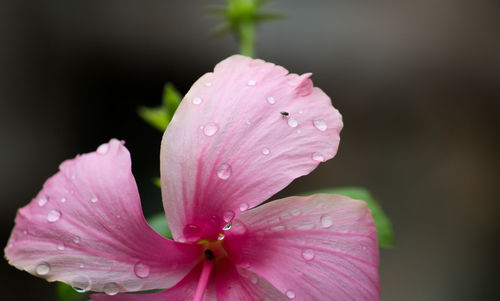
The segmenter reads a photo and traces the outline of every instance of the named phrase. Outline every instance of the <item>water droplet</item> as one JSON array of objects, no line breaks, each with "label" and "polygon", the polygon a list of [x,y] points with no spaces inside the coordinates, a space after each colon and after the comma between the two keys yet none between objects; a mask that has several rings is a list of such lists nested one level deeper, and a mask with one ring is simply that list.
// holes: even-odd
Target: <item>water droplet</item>
[{"label": "water droplet", "polygon": [[300,209],[294,209],[290,211],[291,215],[294,216],[299,216],[301,213]]},{"label": "water droplet", "polygon": [[79,236],[74,236],[72,239],[73,243],[77,244],[80,243],[81,240]]},{"label": "water droplet", "polygon": [[192,103],[196,105],[198,105],[202,103],[202,98],[198,97],[194,97],[192,100]]},{"label": "water droplet", "polygon": [[217,124],[213,122],[209,122],[211,123],[207,123],[203,128],[203,131],[205,136],[212,136],[216,134],[219,128]]},{"label": "water droplet", "polygon": [[48,213],[47,218],[47,220],[50,222],[55,222],[59,220],[61,216],[61,212],[57,210],[52,210]]},{"label": "water droplet", "polygon": [[232,172],[232,166],[226,163],[224,163],[220,165],[219,166],[217,169],[217,175],[220,179],[225,180],[226,180],[230,177]]},{"label": "water droplet", "polygon": [[79,267],[81,269],[82,269],[86,266],[84,264],[80,264]]},{"label": "water droplet", "polygon": [[298,122],[295,118],[291,117],[289,117],[287,122],[290,127],[296,127],[298,126]]},{"label": "water droplet", "polygon": [[185,243],[186,241],[186,240],[183,236],[179,236],[181,237],[178,237],[177,241],[181,243]]},{"label": "water droplet", "polygon": [[251,267],[251,266],[249,262],[245,261],[242,262],[238,264],[243,268],[248,269]]},{"label": "water droplet", "polygon": [[116,294],[119,293],[120,289],[119,285],[117,283],[111,282],[110,283],[106,283],[103,288],[104,293],[111,296]]},{"label": "water droplet", "polygon": [[98,202],[98,198],[96,196],[92,196],[90,200],[90,202],[94,203]]},{"label": "water droplet", "polygon": [[333,219],[330,215],[326,214],[321,216],[320,220],[322,227],[327,228],[333,225]]},{"label": "water droplet", "polygon": [[61,203],[65,203],[67,199],[64,197],[63,196],[60,200]]},{"label": "water droplet", "polygon": [[239,208],[242,212],[247,210],[249,207],[250,206],[246,203],[242,203]]},{"label": "water droplet", "polygon": [[262,154],[265,155],[266,155],[270,154],[270,150],[267,148],[263,148],[262,150]]},{"label": "water droplet", "polygon": [[294,299],[296,295],[295,296],[295,292],[291,290],[287,290],[285,293],[286,296],[290,299]]},{"label": "water droplet", "polygon": [[206,81],[205,86],[209,87],[213,85],[212,84],[211,82],[207,82]]},{"label": "water droplet", "polygon": [[191,241],[197,241],[201,237],[202,231],[201,227],[197,225],[193,224],[187,224],[183,229],[183,234],[186,240]]},{"label": "water droplet", "polygon": [[42,262],[38,264],[36,268],[36,273],[41,276],[46,275],[50,272],[50,266],[49,264],[45,262]]},{"label": "water droplet", "polygon": [[134,272],[138,278],[146,278],[149,276],[150,272],[150,267],[147,265],[141,262],[138,262],[134,267]]},{"label": "water droplet", "polygon": [[76,276],[71,282],[71,286],[72,286],[74,290],[80,293],[83,293],[91,289],[91,283],[89,278],[85,276]]},{"label": "water droplet", "polygon": [[107,153],[109,149],[109,145],[106,143],[101,145],[97,148],[97,153],[98,153],[102,155],[106,154]]},{"label": "water droplet", "polygon": [[138,291],[142,288],[143,284],[143,281],[139,279],[127,279],[122,282],[123,287],[127,290],[130,291]]},{"label": "water droplet", "polygon": [[322,153],[316,152],[312,154],[312,158],[314,161],[323,162],[325,161],[325,159]]},{"label": "water droplet", "polygon": [[27,235],[28,233],[28,231],[27,230],[23,230],[23,234]]},{"label": "water droplet", "polygon": [[41,208],[42,207],[48,202],[48,198],[45,196],[43,196],[39,198],[38,200],[38,204]]},{"label": "water droplet", "polygon": [[57,247],[57,249],[61,251],[65,249],[65,247],[64,243],[59,243]]},{"label": "water droplet", "polygon": [[302,251],[302,256],[304,260],[309,261],[313,260],[315,256],[314,251],[311,249],[305,249],[303,250]]},{"label": "water droplet", "polygon": [[254,284],[257,284],[258,282],[258,278],[255,274],[251,274],[250,277],[250,282]]},{"label": "water droplet", "polygon": [[231,229],[232,225],[230,221],[229,223],[225,225],[222,229],[222,230],[226,231]]},{"label": "water droplet", "polygon": [[71,179],[74,180],[76,179],[76,175],[72,174],[74,175],[71,175]]},{"label": "water droplet", "polygon": [[234,218],[235,214],[233,211],[226,211],[225,213],[224,211],[223,218],[224,222],[228,223]]},{"label": "water droplet", "polygon": [[267,102],[270,104],[274,104],[276,101],[274,97],[270,96],[268,97],[267,98]]},{"label": "water droplet", "polygon": [[303,131],[299,129],[295,132],[299,135],[301,135],[302,132]]},{"label": "water droplet", "polygon": [[247,83],[248,86],[255,86],[256,85],[256,81],[254,80],[249,80]]},{"label": "water droplet", "polygon": [[314,119],[313,122],[314,126],[319,130],[321,131],[325,131],[327,129],[327,125],[325,121],[326,120],[320,119]]},{"label": "water droplet", "polygon": [[226,236],[222,233],[219,233],[218,238],[219,241],[223,240],[225,237]]}]

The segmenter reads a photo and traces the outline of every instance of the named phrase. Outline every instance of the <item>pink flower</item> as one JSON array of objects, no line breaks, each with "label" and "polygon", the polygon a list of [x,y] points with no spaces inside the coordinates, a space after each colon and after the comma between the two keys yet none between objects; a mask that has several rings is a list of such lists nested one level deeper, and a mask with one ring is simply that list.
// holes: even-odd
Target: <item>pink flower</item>
[{"label": "pink flower", "polygon": [[[93,300],[273,300],[286,299],[309,300],[379,300],[379,288],[377,235],[371,214],[364,202],[337,195],[320,194],[307,197],[288,197],[256,207],[298,177],[308,174],[320,163],[332,158],[337,150],[342,123],[340,114],[332,106],[329,97],[318,88],[314,88],[309,73],[299,76],[273,64],[240,56],[233,56],[216,65],[214,72],[203,75],[185,96],[163,138],[161,150],[161,168],[163,201],[167,220],[175,241],[162,237],[149,227],[142,213],[138,190],[132,173],[129,153],[120,141],[114,139],[98,148],[96,152],[82,155],[61,164],[60,171],[48,180],[36,198],[18,212],[15,227],[5,251],[6,257],[12,265],[50,281],[63,281],[82,291],[93,291],[107,293],[91,295]],[[157,293],[147,294],[114,294],[153,289],[168,289]]]}]

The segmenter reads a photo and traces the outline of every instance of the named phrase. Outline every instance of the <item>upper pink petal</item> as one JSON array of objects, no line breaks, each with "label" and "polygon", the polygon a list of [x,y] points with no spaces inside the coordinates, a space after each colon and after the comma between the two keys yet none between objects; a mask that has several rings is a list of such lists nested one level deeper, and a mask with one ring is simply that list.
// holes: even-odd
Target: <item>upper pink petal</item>
[{"label": "upper pink petal", "polygon": [[364,202],[337,195],[318,194],[308,197],[292,197],[271,202],[246,212],[235,219],[231,229],[226,233],[223,245],[229,256],[238,266],[245,267],[265,278],[286,296],[300,300],[379,300],[378,251],[376,230],[369,210]]},{"label": "upper pink petal", "polygon": [[84,290],[103,291],[111,293],[170,287],[184,277],[197,263],[201,254],[201,247],[194,245],[183,245],[162,237],[149,227],[143,216],[137,187],[131,171],[130,154],[120,141],[112,140],[107,144],[101,145],[96,152],[78,156],[61,164],[59,172],[46,181],[41,192],[26,206],[20,209],[16,218],[16,223],[5,251],[5,255],[11,264],[32,274],[45,278],[50,281],[62,281]]},{"label": "upper pink petal", "polygon": [[309,173],[321,162],[332,158],[337,150],[342,122],[339,112],[333,108],[329,97],[318,88],[314,88],[309,74],[302,75],[290,74],[283,67],[237,55],[224,60],[216,66],[214,72],[203,75],[193,86],[184,98],[163,137],[161,153],[161,167],[163,200],[168,223],[175,239],[196,241],[200,237],[214,237],[228,220],[242,212],[261,203],[290,183],[293,179]]}]

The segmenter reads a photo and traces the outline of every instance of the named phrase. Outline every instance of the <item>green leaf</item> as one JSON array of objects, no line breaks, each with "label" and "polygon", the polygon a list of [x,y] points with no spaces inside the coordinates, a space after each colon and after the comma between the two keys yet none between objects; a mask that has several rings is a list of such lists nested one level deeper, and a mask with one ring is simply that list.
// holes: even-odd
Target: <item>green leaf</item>
[{"label": "green leaf", "polygon": [[153,179],[153,183],[159,188],[161,188],[161,179],[160,177],[156,177],[154,178]]},{"label": "green leaf", "polygon": [[84,300],[88,297],[86,293],[79,293],[76,291],[69,285],[65,283],[61,282],[56,282],[56,292],[57,300],[62,301],[77,301]]},{"label": "green leaf", "polygon": [[309,195],[319,193],[339,194],[342,195],[347,196],[353,199],[362,200],[366,202],[372,214],[378,234],[378,242],[380,247],[393,247],[393,232],[392,225],[388,217],[384,213],[379,203],[370,193],[367,189],[358,187],[340,187],[338,188],[334,188],[324,189],[304,194],[302,195]]},{"label": "green leaf", "polygon": [[149,124],[159,130],[163,132],[167,127],[172,118],[178,106],[182,99],[182,96],[171,83],[167,83],[164,88],[162,100],[162,105],[157,107],[148,107],[142,106],[138,108],[138,112],[139,116],[143,119]]},{"label": "green leaf", "polygon": [[158,213],[147,219],[149,225],[156,231],[163,236],[170,239],[173,239],[172,236],[171,232],[166,221],[166,218],[164,213]]}]

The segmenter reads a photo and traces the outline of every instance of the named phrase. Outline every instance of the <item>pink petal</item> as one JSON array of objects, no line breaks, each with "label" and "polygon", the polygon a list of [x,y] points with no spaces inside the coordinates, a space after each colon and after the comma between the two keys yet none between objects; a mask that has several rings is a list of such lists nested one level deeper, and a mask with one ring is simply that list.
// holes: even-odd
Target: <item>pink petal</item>
[{"label": "pink petal", "polygon": [[[161,165],[163,201],[169,225],[176,240],[196,241],[201,237],[214,239],[224,224],[242,212],[259,204],[283,188],[296,178],[309,173],[321,162],[332,158],[337,150],[342,123],[340,114],[332,105],[329,97],[318,88],[314,88],[309,74],[302,75],[290,74],[283,67],[237,55],[220,62],[213,73],[207,73],[198,80],[184,98],[163,137],[161,155]],[[283,116],[280,112],[287,112],[289,116]]]},{"label": "pink petal", "polygon": [[371,214],[364,202],[337,195],[318,194],[308,197],[292,197],[271,202],[244,213],[232,222],[232,227],[226,234],[223,245],[229,256],[238,266],[246,267],[266,279],[286,296],[300,300],[379,300],[379,290],[377,234]]},{"label": "pink petal", "polygon": [[61,164],[59,172],[48,180],[36,198],[18,212],[15,225],[5,252],[7,258],[11,264],[32,274],[45,278],[49,281],[62,281],[84,290],[103,291],[111,293],[170,287],[184,277],[197,263],[202,251],[200,246],[179,244],[164,238],[149,227],[143,216],[137,187],[131,171],[130,153],[118,140],[112,140],[107,144],[101,145],[96,152],[78,156]]},{"label": "pink petal", "polygon": [[[181,281],[173,287],[167,290],[156,293],[146,294],[121,294],[113,296],[109,296],[104,294],[91,294],[91,301],[146,301],[189,300],[193,299],[195,290],[201,273],[201,265],[198,265]],[[215,293],[215,286],[214,279],[212,276],[211,282],[207,288],[203,300],[208,301],[217,300]]]},{"label": "pink petal", "polygon": [[257,301],[264,300],[286,300],[285,296],[264,279],[256,274],[240,267],[236,267],[231,261],[226,258],[217,263],[215,282],[216,280],[217,299],[230,301],[235,300],[253,300]]}]

